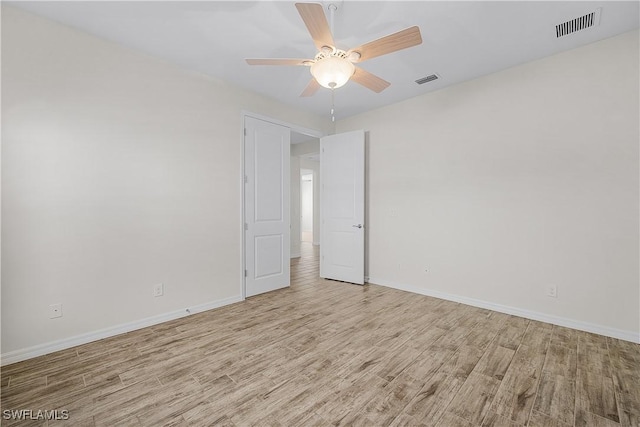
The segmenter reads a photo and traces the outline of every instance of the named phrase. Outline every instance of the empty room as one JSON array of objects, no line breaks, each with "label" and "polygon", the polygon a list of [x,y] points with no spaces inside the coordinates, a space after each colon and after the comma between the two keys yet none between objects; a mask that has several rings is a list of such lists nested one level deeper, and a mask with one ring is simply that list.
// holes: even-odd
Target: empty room
[{"label": "empty room", "polygon": [[1,1],[1,266],[0,425],[5,426],[567,426],[640,426],[640,1],[315,1]]}]

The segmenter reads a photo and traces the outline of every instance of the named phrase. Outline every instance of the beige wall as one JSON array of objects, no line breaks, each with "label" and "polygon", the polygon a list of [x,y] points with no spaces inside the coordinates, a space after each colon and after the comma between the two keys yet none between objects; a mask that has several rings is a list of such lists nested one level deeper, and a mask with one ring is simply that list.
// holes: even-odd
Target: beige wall
[{"label": "beige wall", "polygon": [[[242,109],[313,129],[329,128],[328,119],[307,114],[215,79],[187,72],[168,64],[2,4],[2,353],[12,355],[78,337],[146,319],[161,319],[168,313],[179,313],[190,307],[213,306],[241,298],[241,145]],[[62,302],[64,317],[51,320],[48,316],[48,305]],[[166,295],[154,299],[151,287],[163,282]]]},{"label": "beige wall", "polygon": [[[301,193],[300,170],[300,157],[292,155],[290,157],[290,215],[290,254],[291,258],[297,258],[301,256]],[[292,150],[295,145],[292,145]]]},{"label": "beige wall", "polygon": [[[315,138],[306,142],[292,145],[291,149],[292,155],[297,157],[299,162],[298,175],[300,168],[313,170],[313,213],[314,217],[313,230],[313,245],[320,245],[320,167],[318,162],[304,158],[304,155],[313,154],[318,154],[320,149],[320,144],[319,139]],[[300,227],[300,219],[298,215],[297,223],[292,219],[292,230],[297,228],[298,231]],[[301,244],[298,241],[298,246]]]},{"label": "beige wall", "polygon": [[[639,189],[639,59],[638,32],[636,31],[337,122],[337,132],[368,129],[368,239],[370,281],[487,306],[638,340],[640,307],[638,251]],[[558,285],[558,298],[544,296],[548,284]]]},{"label": "beige wall", "polygon": [[300,161],[301,168],[311,170],[313,174],[313,245],[320,245],[320,179],[320,162],[302,158]]}]

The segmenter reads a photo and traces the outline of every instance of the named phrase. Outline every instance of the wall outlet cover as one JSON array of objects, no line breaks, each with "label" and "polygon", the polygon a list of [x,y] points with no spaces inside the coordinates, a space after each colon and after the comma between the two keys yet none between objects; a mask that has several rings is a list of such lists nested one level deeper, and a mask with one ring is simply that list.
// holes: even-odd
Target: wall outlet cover
[{"label": "wall outlet cover", "polygon": [[49,305],[49,318],[51,319],[55,318],[62,317],[62,315],[61,304],[53,304]]},{"label": "wall outlet cover", "polygon": [[154,297],[158,297],[163,295],[163,284],[161,283],[159,284],[154,285],[153,292]]}]

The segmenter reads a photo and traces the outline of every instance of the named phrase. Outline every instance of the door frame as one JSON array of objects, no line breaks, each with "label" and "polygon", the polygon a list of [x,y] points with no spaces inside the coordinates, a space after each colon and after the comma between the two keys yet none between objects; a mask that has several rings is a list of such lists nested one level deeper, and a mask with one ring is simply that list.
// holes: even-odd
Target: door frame
[{"label": "door frame", "polygon": [[[320,138],[326,135],[326,133],[317,129],[308,128],[303,126],[246,110],[241,110],[241,124],[240,135],[241,145],[240,143],[241,154],[240,158],[241,162],[241,174],[239,179],[241,194],[241,215],[239,221],[239,225],[241,232],[241,253],[239,269],[241,288],[241,296],[242,300],[246,300],[246,279],[244,273],[246,266],[246,238],[244,225],[246,209],[245,202],[245,130],[246,117],[249,117],[289,128],[289,131],[303,134],[316,138]],[[290,174],[284,178],[290,183]]]}]

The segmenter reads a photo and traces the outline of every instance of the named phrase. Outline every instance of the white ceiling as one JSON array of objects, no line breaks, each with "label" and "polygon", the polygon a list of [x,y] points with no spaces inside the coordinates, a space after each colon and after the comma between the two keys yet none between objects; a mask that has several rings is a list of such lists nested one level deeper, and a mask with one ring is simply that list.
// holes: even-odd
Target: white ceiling
[{"label": "white ceiling", "polygon": [[[335,2],[339,7],[333,18],[334,37],[338,48],[354,47],[413,25],[419,25],[423,40],[421,45],[361,63],[361,67],[392,83],[383,93],[377,94],[351,81],[335,93],[336,119],[342,118],[396,102],[635,29],[639,27],[639,2],[581,1],[508,2],[462,1],[365,1],[347,0]],[[329,116],[331,102],[330,91],[323,88],[312,98],[298,97],[311,78],[307,67],[249,66],[243,59],[265,57],[312,58],[316,52],[312,41],[292,1],[236,1],[130,1],[10,2],[18,7],[199,72],[217,77],[263,94],[299,109]],[[601,7],[601,24],[557,39],[555,25],[591,12]],[[419,86],[414,80],[435,73],[441,76],[439,80]]]}]

